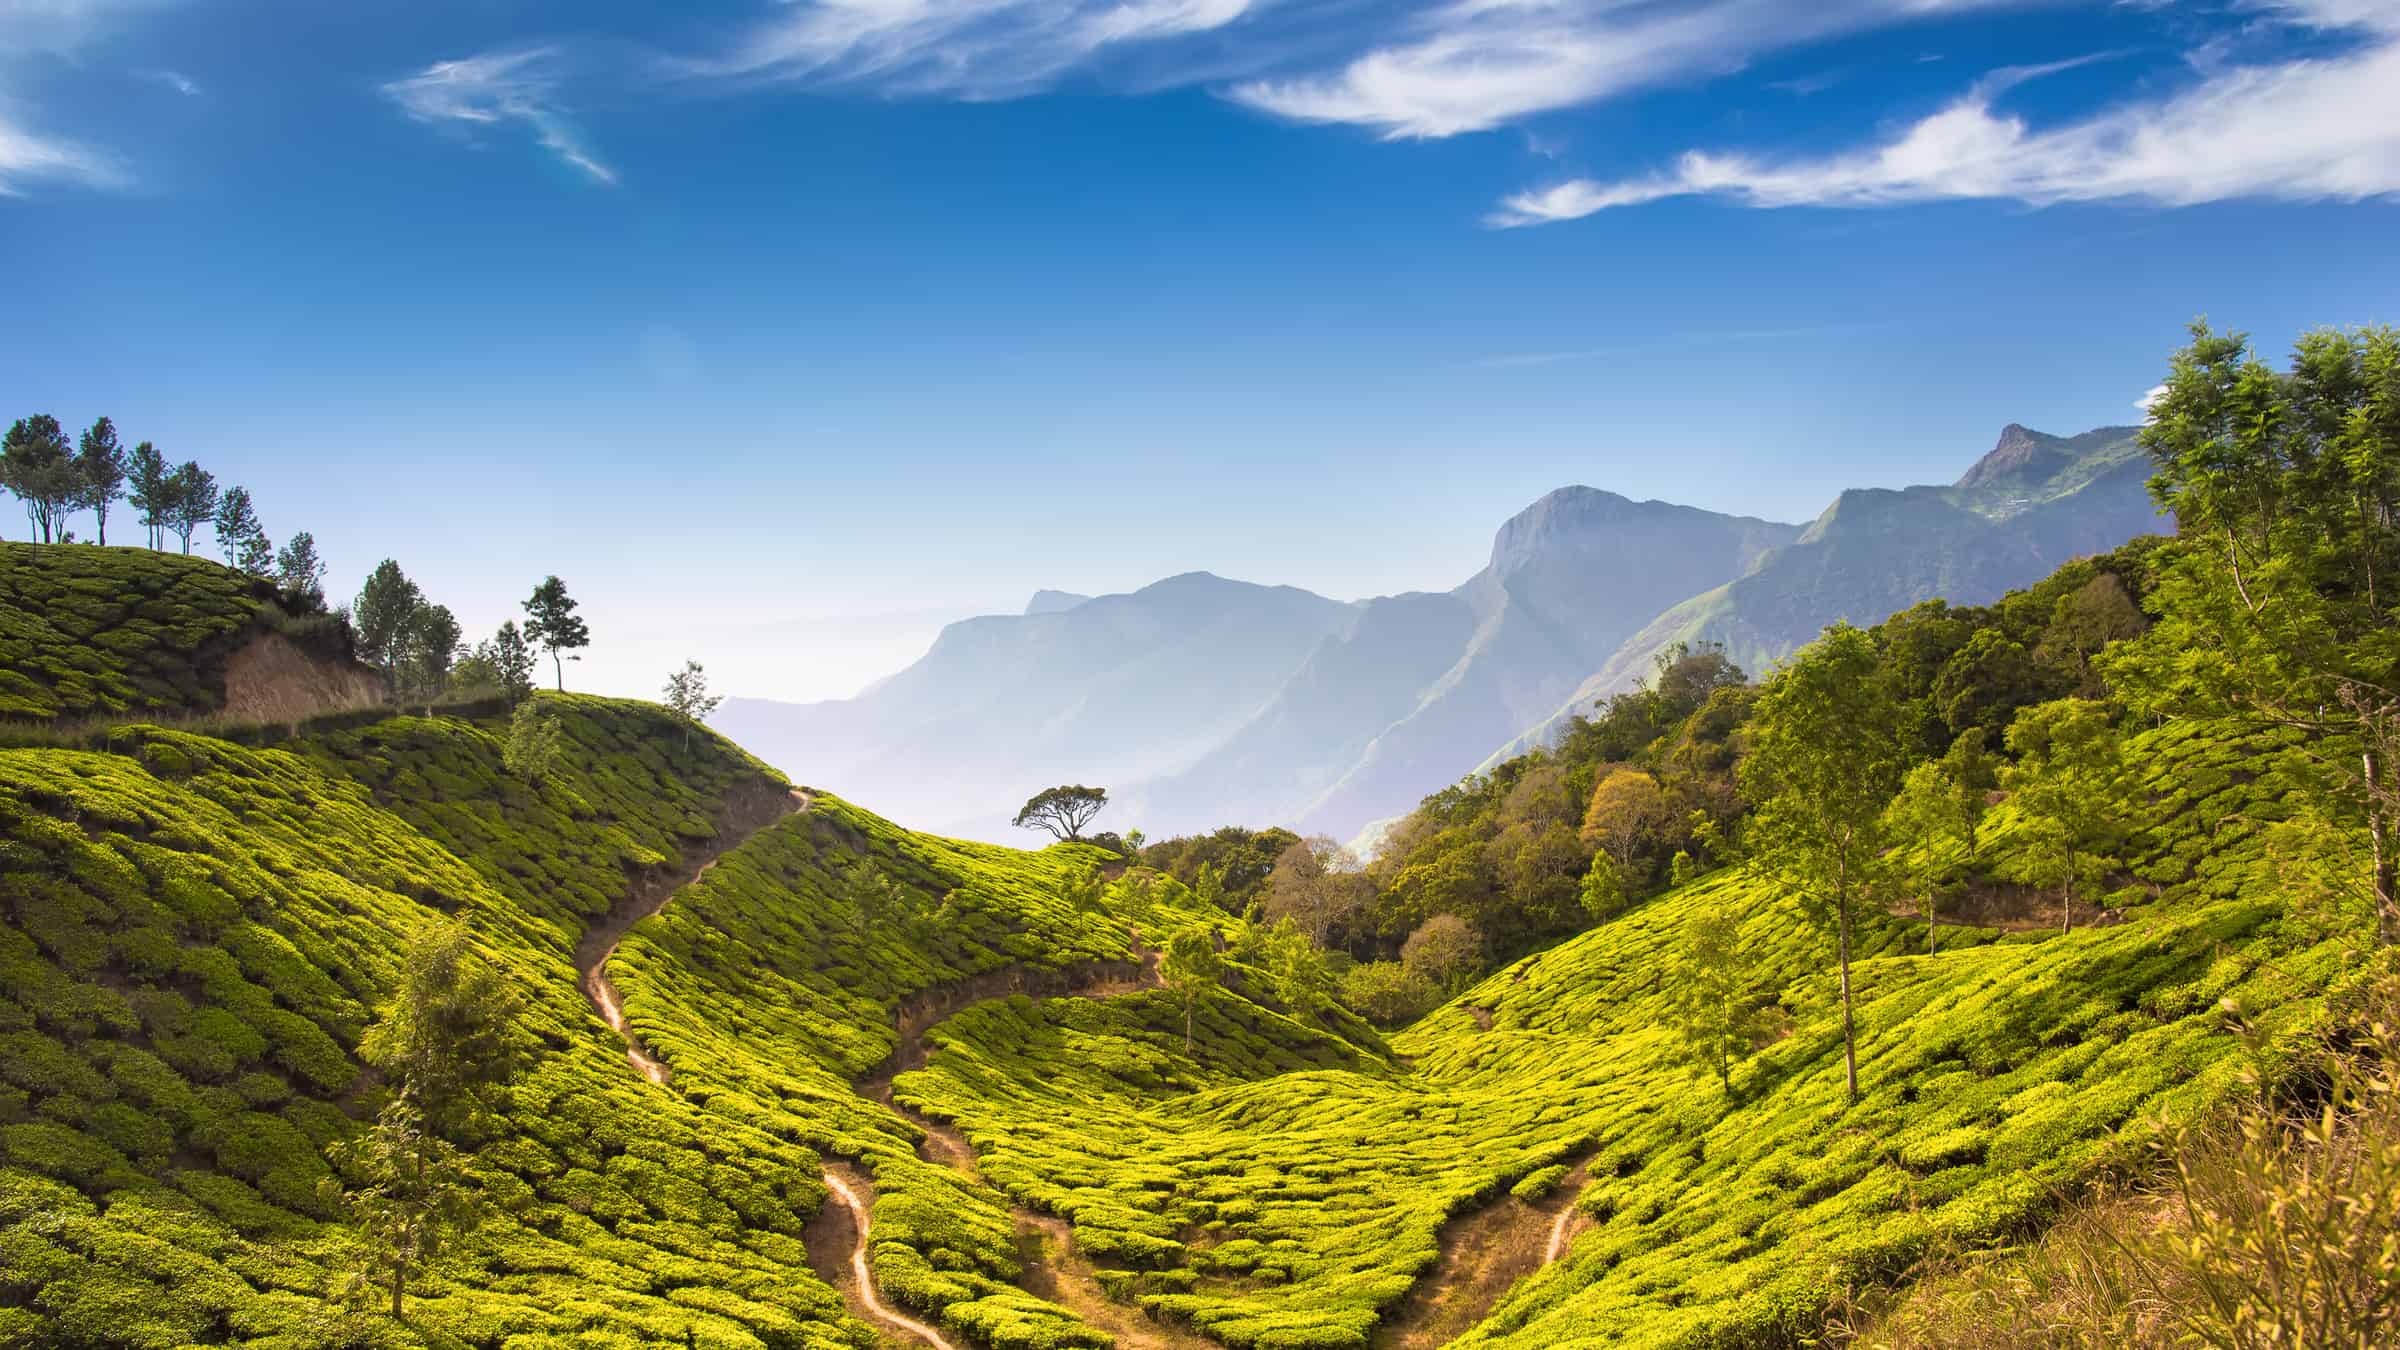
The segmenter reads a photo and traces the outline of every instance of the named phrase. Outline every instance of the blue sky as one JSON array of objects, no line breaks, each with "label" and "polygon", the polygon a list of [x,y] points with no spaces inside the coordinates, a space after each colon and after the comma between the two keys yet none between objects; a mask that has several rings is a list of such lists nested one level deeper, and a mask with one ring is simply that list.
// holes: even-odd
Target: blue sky
[{"label": "blue sky", "polygon": [[2253,331],[2272,350],[2309,325],[2400,321],[2400,0],[2085,4],[1966,0],[863,0],[691,5],[0,0],[0,243],[12,322],[0,327],[0,394],[78,426],[98,415],[252,488],[271,532],[314,531],[345,593],[388,552],[481,632],[551,570],[583,598],[598,637],[583,684],[646,694],[687,654],[738,693],[836,695],[907,660],[944,618],[1016,605],[1037,586],[1110,591],[1195,567],[1349,596],[1452,585],[1477,566],[1501,518],[1568,481],[1784,519],[1809,518],[1842,486],[1950,480],[2011,420],[2063,433],[2128,420],[2193,315]]}]

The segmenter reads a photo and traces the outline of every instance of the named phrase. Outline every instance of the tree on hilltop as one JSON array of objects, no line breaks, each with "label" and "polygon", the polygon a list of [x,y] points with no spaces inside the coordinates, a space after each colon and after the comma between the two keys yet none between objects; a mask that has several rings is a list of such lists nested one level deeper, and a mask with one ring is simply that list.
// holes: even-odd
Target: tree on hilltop
[{"label": "tree on hilltop", "polygon": [[237,486],[223,493],[215,515],[214,526],[219,545],[225,553],[227,564],[251,571],[244,559],[258,559],[266,549],[264,532],[255,512],[251,495],[246,488]]},{"label": "tree on hilltop", "polygon": [[163,533],[171,502],[169,486],[171,472],[162,455],[152,442],[144,441],[135,446],[129,458],[127,501],[138,513],[146,532],[146,544],[155,550],[163,546]]},{"label": "tree on hilltop", "polygon": [[288,602],[297,607],[312,611],[322,611],[325,606],[323,582],[327,569],[317,551],[312,534],[303,531],[296,534],[276,555],[276,579]]},{"label": "tree on hilltop", "polygon": [[110,505],[122,497],[127,474],[126,455],[112,421],[103,415],[80,437],[76,469],[82,480],[81,505],[96,512],[97,542],[106,545],[106,523]]},{"label": "tree on hilltop", "polygon": [[451,611],[441,604],[421,603],[410,613],[390,650],[397,689],[404,699],[423,703],[429,710],[446,687],[460,648],[462,629]]},{"label": "tree on hilltop", "polygon": [[177,535],[184,555],[190,554],[192,536],[199,527],[214,520],[220,503],[219,490],[213,475],[193,461],[187,461],[173,472],[167,483],[168,511],[165,522],[168,529]]},{"label": "tree on hilltop", "polygon": [[665,687],[664,698],[667,707],[685,720],[684,743],[688,751],[692,727],[710,717],[723,699],[709,692],[704,670],[699,662],[687,659],[682,669],[671,675]]},{"label": "tree on hilltop", "polygon": [[531,648],[517,624],[512,620],[503,622],[491,643],[491,658],[499,677],[500,688],[512,707],[523,702],[533,691],[532,677],[535,659]]},{"label": "tree on hilltop", "polygon": [[395,559],[385,558],[370,572],[352,606],[353,625],[356,633],[356,654],[365,662],[390,671],[396,664],[401,639],[425,600],[418,586],[405,576]]},{"label": "tree on hilltop", "polygon": [[19,498],[26,511],[32,541],[43,543],[57,542],[66,533],[66,521],[83,496],[83,480],[71,452],[71,446],[55,417],[44,414],[17,420],[0,439],[0,485]]},{"label": "tree on hilltop", "polygon": [[563,693],[563,653],[590,646],[589,626],[575,613],[577,607],[558,576],[550,575],[522,605],[529,617],[523,634],[533,644],[545,650],[552,660],[558,690]]},{"label": "tree on hilltop", "polygon": [[1757,874],[1797,894],[1812,923],[1834,935],[1840,971],[1846,1088],[1851,1103],[1858,1097],[1855,1033],[1850,970],[1853,913],[1873,899],[1883,879],[1884,811],[1899,786],[1906,755],[1897,730],[1900,715],[1878,671],[1878,653],[1867,633],[1838,622],[1765,683],[1755,707],[1751,752],[1741,765],[1742,786],[1758,807],[1747,830],[1748,864]]},{"label": "tree on hilltop", "polygon": [[2103,852],[2113,832],[2113,783],[2123,761],[2120,742],[2103,705],[2086,699],[2063,699],[2023,709],[2010,727],[2006,745],[2020,757],[2006,776],[2015,804],[2026,823],[2015,864],[2019,880],[2038,887],[2058,889],[2062,907],[2062,931],[2070,931],[2077,893],[2095,891],[2108,866]]},{"label": "tree on hilltop", "polygon": [[1685,923],[1669,967],[1675,1028],[1684,1060],[1714,1072],[1724,1092],[1731,1092],[1731,1071],[1737,1059],[1753,1050],[1771,1027],[1768,1007],[1747,993],[1738,947],[1738,915],[1722,904],[1697,909]]},{"label": "tree on hilltop", "polygon": [[1043,790],[1025,803],[1012,822],[1016,827],[1045,830],[1060,841],[1081,841],[1082,832],[1107,804],[1107,790],[1080,785],[1062,785]]}]

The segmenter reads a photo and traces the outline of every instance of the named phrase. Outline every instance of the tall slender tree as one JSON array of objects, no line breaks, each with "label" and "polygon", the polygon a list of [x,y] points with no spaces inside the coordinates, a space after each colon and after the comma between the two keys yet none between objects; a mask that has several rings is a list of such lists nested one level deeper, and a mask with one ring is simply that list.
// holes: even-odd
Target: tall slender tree
[{"label": "tall slender tree", "polygon": [[443,692],[456,659],[462,633],[460,626],[447,606],[421,602],[406,619],[390,650],[397,686],[404,699],[425,704],[429,712],[435,699]]},{"label": "tall slender tree", "polygon": [[251,496],[246,488],[236,486],[225,492],[220,500],[214,521],[217,540],[224,552],[228,566],[237,566],[254,541],[263,541],[263,530],[255,513]]},{"label": "tall slender tree", "polygon": [[590,646],[589,626],[575,613],[577,607],[558,576],[550,575],[523,605],[529,617],[523,632],[527,639],[547,652],[553,662],[558,691],[563,692],[563,654]]},{"label": "tall slender tree", "polygon": [[96,514],[97,542],[106,545],[106,524],[111,504],[123,497],[127,471],[126,455],[112,421],[103,415],[81,435],[76,465],[83,485],[82,504]]},{"label": "tall slender tree", "polygon": [[190,554],[192,536],[199,527],[213,521],[220,503],[219,490],[213,474],[203,469],[196,462],[188,461],[171,474],[168,488],[169,502],[168,527],[178,536],[183,554]]},{"label": "tall slender tree", "polygon": [[0,440],[0,483],[20,499],[27,513],[30,535],[36,542],[53,543],[65,535],[67,518],[82,498],[83,484],[67,439],[55,417],[43,414],[17,420]]},{"label": "tall slender tree", "polygon": [[524,701],[532,692],[535,657],[519,626],[512,620],[503,623],[491,641],[491,657],[502,691],[512,707]]},{"label": "tall slender tree", "polygon": [[171,503],[170,488],[171,470],[153,443],[144,441],[135,446],[129,458],[127,501],[138,513],[146,532],[146,544],[153,549],[162,547],[166,520]]},{"label": "tall slender tree", "polygon": [[418,586],[405,576],[395,559],[385,558],[371,571],[351,609],[356,638],[356,654],[364,661],[390,671],[396,666],[399,644],[413,617],[425,602]]},{"label": "tall slender tree", "polygon": [[1798,894],[1812,922],[1834,935],[1839,965],[1847,1096],[1855,1103],[1859,1087],[1849,954],[1855,913],[1875,895],[1883,879],[1884,813],[1901,780],[1906,755],[1898,731],[1899,711],[1878,671],[1878,654],[1868,634],[1841,622],[1796,656],[1763,687],[1752,720],[1752,749],[1739,770],[1746,793],[1759,806],[1746,832],[1751,869]]},{"label": "tall slender tree", "polygon": [[688,751],[692,727],[712,714],[722,701],[721,697],[710,694],[702,665],[695,661],[687,660],[682,669],[671,675],[665,687],[665,702],[668,707],[684,719],[684,745]]},{"label": "tall slender tree", "polygon": [[324,606],[323,580],[327,569],[319,555],[311,533],[303,531],[296,534],[276,555],[276,578],[288,601],[305,609],[322,610]]}]

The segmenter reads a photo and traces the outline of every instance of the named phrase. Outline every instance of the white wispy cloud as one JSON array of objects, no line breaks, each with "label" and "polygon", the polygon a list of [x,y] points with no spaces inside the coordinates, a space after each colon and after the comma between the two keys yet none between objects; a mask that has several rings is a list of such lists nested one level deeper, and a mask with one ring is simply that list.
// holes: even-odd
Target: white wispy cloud
[{"label": "white wispy cloud", "polygon": [[177,71],[166,69],[156,69],[140,72],[143,78],[165,86],[177,93],[187,97],[197,97],[203,93],[201,86],[191,78]]},{"label": "white wispy cloud", "polygon": [[2040,129],[1994,105],[2010,88],[2065,65],[1996,72],[1959,100],[1878,143],[1831,155],[1777,159],[1739,153],[1689,151],[1665,172],[1621,180],[1575,179],[1508,197],[1486,220],[1497,228],[1544,224],[1674,197],[1707,195],[1757,207],[1869,207],[1967,199],[2009,200],[2033,205],[2109,201],[2178,206],[2230,199],[2355,200],[2400,195],[2400,10],[2386,0],[2295,0],[2267,7],[2301,25],[2356,34],[2360,44],[2345,54],[2244,65],[2220,59],[2196,67],[2197,82],[2166,96],[2119,104],[2084,118]]},{"label": "white wispy cloud", "polygon": [[1367,126],[1392,139],[1444,137],[1498,127],[1529,116],[1579,106],[1669,81],[1736,70],[1762,53],[1855,30],[2019,0],[1505,0],[1454,0],[1409,20],[1404,37],[1375,47],[1332,73],[1243,82],[1229,92],[1239,102],[1294,120]]},{"label": "white wispy cloud", "polygon": [[2146,414],[2152,411],[2157,403],[2164,398],[2168,391],[2167,385],[2162,383],[2152,387],[2136,400],[2133,406]]},{"label": "white wispy cloud", "polygon": [[131,186],[131,176],[112,156],[74,143],[36,133],[13,122],[4,109],[0,109],[0,196],[22,196],[26,184],[38,181],[64,182],[105,189],[121,189]]},{"label": "white wispy cloud", "polygon": [[564,74],[560,53],[554,47],[538,46],[436,62],[414,75],[384,84],[381,91],[413,118],[429,124],[486,127],[519,124],[531,131],[538,144],[599,183],[616,185],[619,175],[587,148],[557,96]]},{"label": "white wispy cloud", "polygon": [[673,63],[677,74],[862,85],[893,93],[994,99],[1033,92],[1108,49],[1218,30],[1248,15],[1254,0],[811,0],[753,28],[716,55]]}]

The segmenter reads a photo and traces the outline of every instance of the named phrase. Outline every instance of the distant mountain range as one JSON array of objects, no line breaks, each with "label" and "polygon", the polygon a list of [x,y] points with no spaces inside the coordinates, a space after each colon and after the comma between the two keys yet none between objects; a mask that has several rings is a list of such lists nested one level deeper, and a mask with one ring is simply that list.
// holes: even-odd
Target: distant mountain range
[{"label": "distant mountain range", "polygon": [[794,775],[916,824],[969,837],[1004,838],[1017,803],[1052,782],[1107,785],[1116,801],[1103,823],[1165,835],[1229,823],[1282,824],[1346,838],[1493,758],[1555,733],[1566,718],[1646,677],[1654,653],[1674,641],[1722,641],[1744,666],[1759,672],[1839,618],[1868,623],[1933,595],[1978,604],[2165,523],[2152,511],[2134,428],[2110,427],[2063,439],[2015,426],[1953,486],[1847,490],[1810,526],[1778,524],[1572,486],[1549,494],[1500,527],[1487,566],[1452,590],[1345,602],[1193,572],[1126,594],[1091,598],[1045,589],[1021,613],[951,624],[920,661],[850,700],[805,705],[730,698],[713,720],[730,736]]}]

